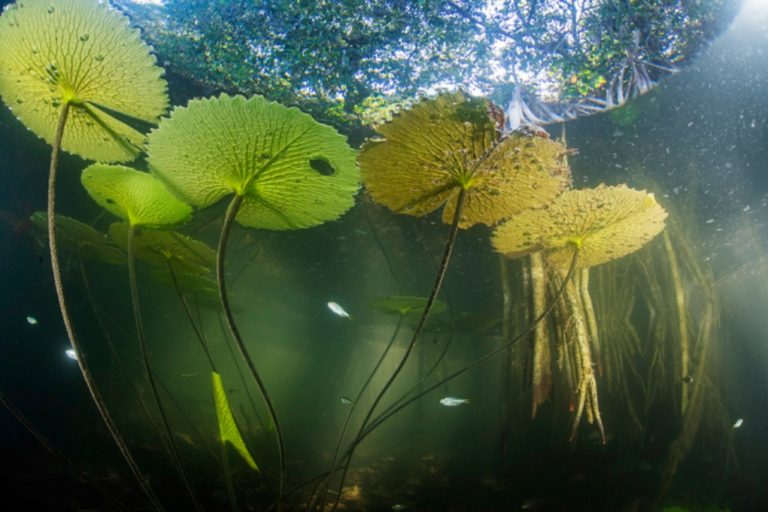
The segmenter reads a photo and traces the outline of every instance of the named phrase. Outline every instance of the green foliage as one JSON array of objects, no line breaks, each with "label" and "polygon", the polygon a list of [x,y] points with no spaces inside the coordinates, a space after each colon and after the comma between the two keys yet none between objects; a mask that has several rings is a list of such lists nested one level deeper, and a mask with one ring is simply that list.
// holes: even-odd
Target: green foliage
[{"label": "green foliage", "polygon": [[333,128],[319,123],[304,113],[257,96],[247,99],[241,96],[222,95],[216,98],[190,101],[187,107],[179,107],[150,134],[148,148],[150,169],[179,197],[198,207],[210,206],[226,196],[236,194],[245,198],[236,220],[246,227],[280,230],[305,228],[336,219],[353,206],[360,179],[355,161],[356,153]]},{"label": "green foliage", "polygon": [[[724,25],[724,0],[634,0],[630,2],[591,0],[490,2],[486,0],[429,0],[406,2],[395,0],[304,1],[288,0],[231,0],[223,3],[204,0],[167,0],[163,10],[131,6],[130,12],[157,49],[167,67],[214,90],[262,95],[284,104],[297,105],[322,121],[349,128],[371,120],[364,115],[372,103],[412,97],[421,91],[438,86],[459,86],[491,96],[513,82],[535,88],[546,82],[564,98],[593,94],[628,66],[628,58],[665,67],[675,66],[700,50]],[[652,81],[663,71],[650,67]]]}]

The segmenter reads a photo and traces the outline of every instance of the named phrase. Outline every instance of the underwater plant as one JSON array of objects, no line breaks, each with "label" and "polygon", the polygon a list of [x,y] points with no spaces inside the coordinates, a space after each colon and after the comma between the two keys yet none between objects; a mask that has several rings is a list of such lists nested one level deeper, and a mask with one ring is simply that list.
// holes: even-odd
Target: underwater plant
[{"label": "underwater plant", "polygon": [[[412,336],[394,370],[375,397],[344,457],[347,461],[341,476],[342,486],[356,446],[361,442],[378,406],[406,364],[430,315],[445,276],[459,229],[466,229],[478,224],[493,225],[505,218],[530,208],[541,208],[550,202],[570,184],[569,170],[563,163],[565,148],[551,139],[516,132],[502,136],[502,127],[492,115],[494,107],[488,100],[469,97],[461,92],[441,94],[434,98],[428,98],[397,114],[389,121],[374,128],[381,137],[365,142],[358,160],[366,189],[372,199],[395,212],[421,217],[442,208],[442,219],[450,228],[432,288]],[[338,461],[334,459],[329,477],[337,470]],[[325,500],[320,497],[320,509]],[[334,507],[338,506],[339,492]]]},{"label": "underwater plant", "polygon": [[136,157],[144,139],[143,134],[132,126],[136,122],[143,125],[155,123],[165,110],[168,102],[163,72],[139,36],[139,31],[131,28],[126,17],[110,8],[107,4],[93,0],[63,0],[53,3],[42,0],[26,0],[10,5],[0,17],[0,95],[22,124],[52,145],[48,182],[47,208],[50,255],[56,293],[68,338],[78,357],[79,368],[96,407],[131,471],[144,492],[159,511],[162,507],[145,480],[112,419],[92,376],[69,316],[58,257],[55,220],[56,177],[60,149],[87,159],[106,161],[126,161]]},{"label": "underwater plant", "polygon": [[180,454],[156,384],[156,379],[150,363],[137,284],[134,248],[134,240],[136,231],[141,228],[153,228],[172,227],[186,222],[191,218],[192,210],[190,206],[177,199],[165,189],[161,181],[150,174],[119,165],[92,164],[82,172],[81,181],[87,192],[100,206],[128,223],[126,245],[127,249],[129,284],[135,323],[135,328],[146,379],[149,385],[160,419],[173,462],[188,492],[196,510],[201,510],[188,473]]},{"label": "underwater plant", "polygon": [[235,221],[244,227],[274,230],[288,230],[306,228],[336,219],[353,206],[355,195],[359,187],[359,174],[355,161],[356,152],[349,147],[344,137],[328,126],[319,123],[295,108],[288,108],[258,96],[247,99],[241,96],[222,95],[216,98],[190,101],[186,107],[178,107],[150,134],[148,144],[148,162],[151,172],[166,184],[169,190],[182,200],[199,208],[211,206],[227,196],[233,196],[226,211],[217,250],[216,273],[221,303],[231,336],[256,383],[267,407],[274,430],[279,456],[279,502],[283,496],[285,481],[285,449],[277,413],[263,381],[237,327],[229,302],[225,269],[227,241]]},{"label": "underwater plant", "polygon": [[[649,242],[664,229],[667,214],[650,193],[631,189],[624,185],[612,187],[601,185],[593,189],[571,190],[563,193],[545,209],[525,212],[512,217],[496,228],[492,240],[495,249],[510,258],[539,253],[543,257],[533,256],[531,273],[534,291],[534,315],[542,310],[547,278],[560,284],[574,253],[579,253],[575,268],[582,271],[578,284],[572,281],[565,283],[560,325],[567,326],[565,335],[576,343],[561,342],[575,351],[569,359],[571,369],[571,389],[576,397],[575,411],[571,431],[571,439],[575,438],[580,420],[586,408],[588,422],[597,425],[604,443],[605,435],[600,413],[590,338],[597,340],[596,322],[589,320],[591,307],[588,290],[588,277],[582,273],[592,267],[620,258],[637,250]],[[537,406],[545,400],[551,373],[546,336],[543,329],[536,329],[532,393],[534,415]]]}]

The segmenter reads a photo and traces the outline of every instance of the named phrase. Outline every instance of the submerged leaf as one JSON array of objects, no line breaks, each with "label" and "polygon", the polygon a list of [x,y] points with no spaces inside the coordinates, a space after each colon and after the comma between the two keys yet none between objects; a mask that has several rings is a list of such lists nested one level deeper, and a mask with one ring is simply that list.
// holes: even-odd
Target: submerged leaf
[{"label": "submerged leaf", "polygon": [[221,377],[217,372],[212,372],[212,383],[218,423],[220,441],[223,443],[230,442],[233,447],[241,456],[252,470],[261,471],[249,451],[237,426],[226,396]]},{"label": "submerged leaf", "polygon": [[216,98],[190,101],[187,107],[176,108],[150,135],[148,145],[149,163],[153,173],[165,182],[173,193],[185,201],[199,207],[209,207],[227,195],[237,194],[245,199],[235,220],[247,227],[282,230],[310,227],[337,218],[353,206],[355,195],[359,187],[359,174],[355,161],[356,153],[332,127],[321,124],[295,108],[288,108],[259,96],[249,98],[223,95]]},{"label": "submerged leaf", "polygon": [[[407,296],[390,296],[374,300],[371,304],[372,308],[382,313],[404,315],[412,313],[416,313],[420,314],[426,306],[427,298],[423,297]],[[443,301],[435,300],[431,312],[433,315],[442,313],[447,310],[447,306]]]},{"label": "submerged leaf", "polygon": [[72,105],[62,143],[62,149],[89,159],[104,161],[125,161],[135,158],[143,145],[144,135],[115,113],[147,123],[155,123],[165,110],[168,103],[163,71],[139,36],[139,31],[130,27],[129,20],[106,3],[95,0],[23,0],[9,6],[0,17],[0,94],[19,119],[34,133],[52,143],[61,108],[66,103]]},{"label": "submerged leaf", "polygon": [[629,188],[625,185],[611,187],[601,185],[594,189],[574,190],[565,192],[546,209],[524,212],[510,219],[496,229],[492,239],[493,246],[498,251],[512,257],[520,256],[541,250],[545,250],[548,263],[559,268],[568,268],[575,248],[579,249],[577,268],[587,268],[619,258],[636,251],[649,242],[664,229],[667,213],[656,201],[653,194]]},{"label": "submerged leaf", "polygon": [[[168,269],[168,265],[172,264],[175,271],[202,276],[208,276],[215,265],[216,256],[214,250],[205,243],[174,231],[146,229],[136,231],[134,238],[134,250],[137,258],[164,269]],[[129,225],[125,221],[111,224],[109,231],[110,238],[123,247],[127,246]]]},{"label": "submerged leaf", "polygon": [[[120,265],[126,263],[126,253],[109,239],[107,235],[97,230],[91,226],[69,217],[57,214],[55,222],[59,246],[87,258],[103,261],[107,263]],[[31,222],[47,244],[47,212],[35,212],[31,217]]]},{"label": "submerged leaf", "polygon": [[570,181],[569,172],[562,159],[566,148],[546,138],[516,132],[500,139],[494,121],[488,113],[491,104],[487,100],[470,98],[461,93],[449,93],[421,102],[376,129],[385,139],[368,141],[361,151],[359,161],[365,185],[374,200],[397,212],[417,216],[423,216],[445,205],[442,217],[444,222],[451,223],[461,189],[468,190],[459,227],[466,228],[476,224],[494,225],[503,219],[526,209],[543,207],[563,191]]},{"label": "submerged leaf", "polygon": [[81,175],[81,182],[91,197],[102,207],[133,225],[152,227],[173,226],[188,221],[192,213],[191,207],[174,197],[164,186],[162,182],[150,174],[119,165],[93,164],[86,168]]}]

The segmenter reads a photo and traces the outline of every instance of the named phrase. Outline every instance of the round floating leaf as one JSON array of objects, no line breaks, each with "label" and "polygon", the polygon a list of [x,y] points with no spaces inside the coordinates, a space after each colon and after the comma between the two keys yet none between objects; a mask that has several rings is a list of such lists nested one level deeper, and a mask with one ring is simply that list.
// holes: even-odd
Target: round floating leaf
[{"label": "round floating leaf", "polygon": [[375,129],[385,138],[366,142],[358,159],[364,182],[373,199],[396,212],[422,217],[444,205],[443,222],[451,223],[461,188],[468,190],[459,227],[466,228],[478,223],[492,225],[523,210],[545,206],[568,186],[571,177],[563,161],[565,147],[544,137],[514,133],[499,140],[495,123],[487,113],[491,105],[487,100],[467,98],[463,93],[449,93],[421,102]]},{"label": "round floating leaf", "polygon": [[81,176],[81,181],[89,194],[98,204],[110,212],[134,225],[153,227],[172,226],[188,221],[192,213],[191,207],[173,196],[157,178],[150,174],[119,165],[93,164],[85,169]]},{"label": "round floating leaf", "polygon": [[560,268],[567,268],[573,256],[574,248],[580,248],[576,268],[587,268],[619,258],[638,250],[663,230],[667,213],[656,201],[653,194],[629,188],[625,185],[611,187],[602,185],[594,189],[573,190],[563,193],[547,209],[524,212],[510,219],[496,229],[492,239],[493,246],[498,251],[512,257],[519,256],[542,250],[547,251],[547,259],[549,263]]},{"label": "round floating leaf", "polygon": [[[420,314],[426,306],[427,298],[411,296],[390,296],[374,300],[371,304],[372,308],[382,313],[389,314],[406,315],[412,313],[416,313]],[[433,315],[442,313],[447,310],[447,305],[442,301],[436,300],[433,305],[431,312]]]},{"label": "round floating leaf", "polygon": [[[145,229],[137,231],[134,235],[134,250],[137,258],[166,270],[170,262],[176,272],[204,276],[209,275],[215,265],[216,257],[215,251],[203,242],[196,240],[174,231]],[[111,225],[109,231],[109,237],[122,247],[126,247],[127,243],[129,227],[128,223],[120,222]],[[216,285],[214,280],[213,284],[215,289]]]},{"label": "round floating leaf", "polygon": [[[79,254],[86,258],[99,260],[108,263],[122,265],[127,261],[125,252],[117,246],[103,233],[98,231],[91,226],[72,218],[57,214],[55,221],[59,246],[65,249]],[[35,212],[31,217],[32,222],[38,232],[47,240],[47,212]]]},{"label": "round floating leaf", "polygon": [[125,121],[131,118],[154,124],[167,108],[168,101],[163,73],[146,45],[139,39],[139,31],[131,28],[128,19],[104,3],[96,0],[20,0],[8,7],[0,18],[0,94],[19,119],[34,133],[52,143],[59,114],[64,103],[72,105],[62,143],[62,150],[99,161],[125,161],[135,158],[143,144],[145,136]]},{"label": "round floating leaf", "polygon": [[359,174],[355,161],[356,153],[333,128],[319,123],[295,108],[288,108],[258,96],[250,98],[223,95],[217,98],[191,101],[187,107],[177,108],[149,136],[148,149],[150,169],[180,198],[198,207],[208,207],[231,193],[245,197],[236,219],[243,226],[279,230],[305,228],[338,218],[354,205],[354,197],[359,187]]}]

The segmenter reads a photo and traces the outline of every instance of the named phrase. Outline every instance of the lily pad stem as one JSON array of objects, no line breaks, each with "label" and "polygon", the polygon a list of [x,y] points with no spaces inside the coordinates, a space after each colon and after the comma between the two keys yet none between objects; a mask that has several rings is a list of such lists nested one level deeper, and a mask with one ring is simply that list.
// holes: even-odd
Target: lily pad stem
[{"label": "lily pad stem", "polygon": [[[452,252],[458,232],[461,217],[467,194],[467,189],[461,186],[459,193],[450,230],[445,245],[444,250],[432,289],[424,309],[410,341],[399,363],[375,399],[361,425],[356,436],[347,452],[347,456],[350,460],[343,471],[335,504],[330,511],[336,510],[342,495],[343,486],[348,470],[351,465],[351,459],[355,448],[361,441],[366,428],[377,407],[405,365],[428,319],[445,277]],[[322,501],[320,510],[324,510]]]},{"label": "lily pad stem", "polygon": [[196,511],[202,511],[202,507],[198,501],[188,473],[181,457],[162,404],[150,363],[147,349],[136,276],[134,247],[135,225],[131,223],[128,230],[128,239],[127,243],[128,261],[129,283],[137,337],[139,344],[141,357],[148,382],[157,407],[163,428],[169,445],[173,463],[180,475]]},{"label": "lily pad stem", "polygon": [[247,350],[237,327],[228,299],[225,276],[225,262],[227,242],[236,217],[244,197],[236,194],[227,208],[217,249],[216,272],[219,294],[227,325],[240,353],[256,383],[269,412],[271,421],[274,426],[279,456],[279,481],[278,502],[282,502],[285,479],[285,450],[282,434],[275,409],[264,384]]},{"label": "lily pad stem", "polygon": [[575,271],[579,250],[574,250],[574,254],[572,258],[571,263],[562,284],[555,294],[546,308],[533,321],[528,327],[506,343],[497,348],[466,366],[454,372],[402,403],[390,407],[377,417],[364,433],[362,437],[364,438],[390,417],[411,403],[443,385],[449,381],[484,363],[512,347],[515,343],[529,335],[536,327],[539,323],[549,315],[565,292],[569,282],[571,282]]},{"label": "lily pad stem", "polygon": [[102,396],[98,390],[88,366],[86,356],[82,350],[70,316],[63,285],[57,245],[55,208],[56,202],[56,186],[59,155],[65,127],[71,105],[65,102],[62,106],[57,123],[52,149],[48,179],[47,216],[47,224],[49,240],[49,248],[54,285],[65,329],[71,345],[77,356],[77,362],[87,388],[102,419],[122,456],[128,465],[131,472],[142,490],[156,510],[161,512],[165,510],[157,497],[148,484],[126,444],[107,408]]}]

